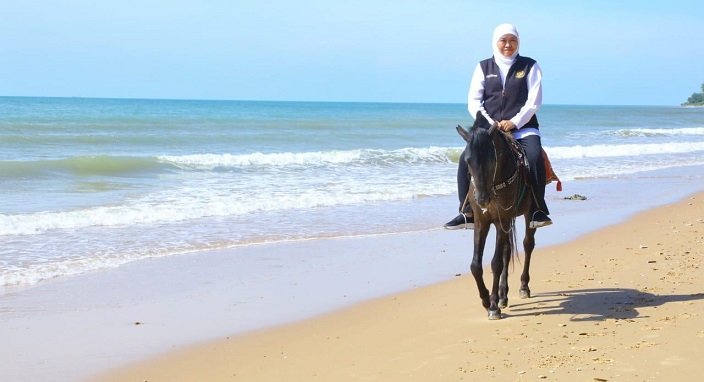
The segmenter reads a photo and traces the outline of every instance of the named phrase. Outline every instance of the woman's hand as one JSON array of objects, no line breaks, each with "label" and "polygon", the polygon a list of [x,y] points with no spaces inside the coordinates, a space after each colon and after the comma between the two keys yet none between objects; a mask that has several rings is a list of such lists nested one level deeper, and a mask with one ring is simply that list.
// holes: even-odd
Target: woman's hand
[{"label": "woman's hand", "polygon": [[497,123],[500,129],[506,132],[509,132],[517,127],[515,125],[512,121],[508,120],[503,120]]}]

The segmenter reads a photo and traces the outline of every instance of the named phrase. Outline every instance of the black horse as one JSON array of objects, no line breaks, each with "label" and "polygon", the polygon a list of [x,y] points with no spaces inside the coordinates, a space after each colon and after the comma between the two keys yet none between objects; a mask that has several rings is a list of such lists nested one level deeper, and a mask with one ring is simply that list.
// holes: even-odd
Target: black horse
[{"label": "black horse", "polygon": [[[523,242],[525,257],[519,293],[521,298],[530,298],[529,279],[529,270],[531,255],[535,245],[535,228],[530,228],[532,193],[526,175],[528,170],[522,159],[522,154],[518,144],[511,135],[500,130],[497,124],[490,126],[484,118],[477,118],[473,127],[468,131],[457,125],[457,130],[466,142],[465,155],[459,159],[467,162],[471,181],[469,192],[467,197],[474,214],[474,251],[471,266],[471,271],[475,279],[483,305],[488,311],[488,317],[492,320],[501,318],[501,308],[508,306],[508,267],[516,246],[515,218],[521,215],[525,217],[526,232]],[[482,259],[486,240],[491,224],[496,228],[496,240],[495,251],[491,264],[493,279],[491,295],[484,282]]]}]

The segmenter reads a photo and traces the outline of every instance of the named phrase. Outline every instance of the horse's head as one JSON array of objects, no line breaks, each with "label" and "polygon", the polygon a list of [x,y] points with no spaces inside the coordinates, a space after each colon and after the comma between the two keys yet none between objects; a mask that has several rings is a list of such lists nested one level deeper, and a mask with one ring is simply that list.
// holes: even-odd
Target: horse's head
[{"label": "horse's head", "polygon": [[497,165],[497,147],[499,147],[502,133],[496,123],[488,127],[488,123],[483,124],[478,117],[469,132],[460,126],[457,126],[457,131],[466,142],[466,146],[463,157],[459,160],[463,160],[467,163],[469,172],[474,188],[474,194],[476,202],[480,208],[487,208],[493,195],[493,186],[498,172]]}]

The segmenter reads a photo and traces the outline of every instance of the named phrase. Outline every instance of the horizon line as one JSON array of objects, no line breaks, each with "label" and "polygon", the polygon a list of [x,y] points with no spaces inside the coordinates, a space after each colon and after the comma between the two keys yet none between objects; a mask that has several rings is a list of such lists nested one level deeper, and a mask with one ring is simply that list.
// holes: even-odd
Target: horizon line
[{"label": "horizon line", "polygon": [[[411,104],[466,105],[466,102],[441,102],[419,101],[366,101],[318,100],[294,100],[272,99],[265,100],[253,99],[227,99],[205,98],[165,98],[157,97],[153,98],[147,97],[110,97],[100,96],[96,97],[84,96],[38,96],[34,95],[30,96],[23,95],[19,96],[13,95],[0,95],[0,98],[37,98],[60,99],[81,99],[104,100],[123,100],[146,101],[173,101],[196,102],[260,102],[283,103],[332,103],[371,104]],[[586,104],[564,103],[546,103],[541,106],[651,106],[674,107],[697,107],[680,104]]]}]

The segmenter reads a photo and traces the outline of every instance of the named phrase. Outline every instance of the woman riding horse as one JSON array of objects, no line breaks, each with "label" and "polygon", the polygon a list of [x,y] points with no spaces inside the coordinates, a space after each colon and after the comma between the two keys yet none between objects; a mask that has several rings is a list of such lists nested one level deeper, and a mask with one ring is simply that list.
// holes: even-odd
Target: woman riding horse
[{"label": "woman riding horse", "polygon": [[[519,36],[515,26],[508,24],[500,24],[493,32],[493,56],[480,62],[475,69],[468,94],[468,109],[472,116],[482,115],[491,124],[496,123],[498,128],[503,131],[510,132],[523,148],[529,164],[530,174],[529,178],[534,201],[531,211],[530,228],[537,228],[552,224],[547,206],[544,199],[546,172],[543,160],[539,126],[536,113],[542,102],[542,72],[537,62],[531,58],[518,55]],[[444,225],[446,229],[473,228],[474,216],[470,208],[466,203],[470,181],[465,163],[460,159],[457,176],[458,191],[460,202],[460,214]]]}]

